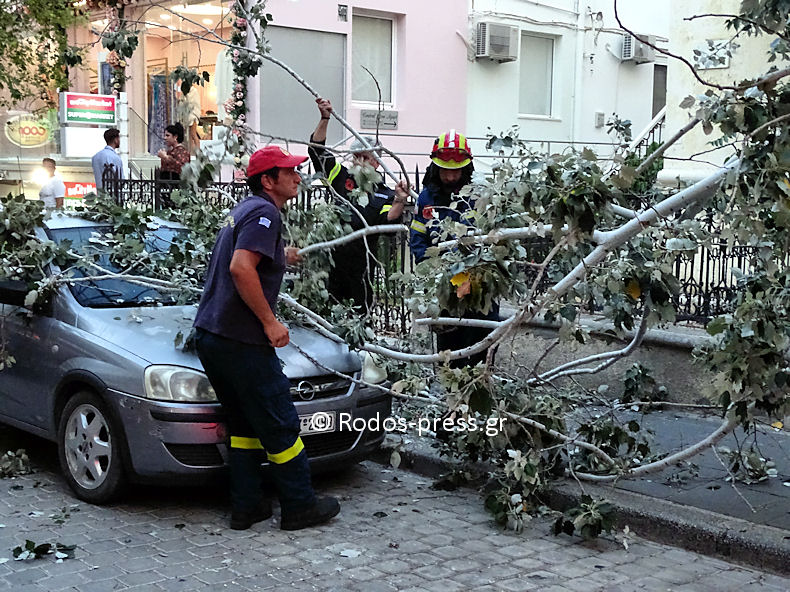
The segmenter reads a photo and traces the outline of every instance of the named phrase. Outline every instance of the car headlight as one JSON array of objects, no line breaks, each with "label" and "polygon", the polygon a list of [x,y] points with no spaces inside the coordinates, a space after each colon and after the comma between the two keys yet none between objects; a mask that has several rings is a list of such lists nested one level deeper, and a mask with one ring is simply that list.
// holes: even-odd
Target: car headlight
[{"label": "car headlight", "polygon": [[183,367],[163,365],[155,365],[146,367],[144,381],[146,398],[166,401],[189,402],[216,402],[217,398],[215,393],[204,373]]}]

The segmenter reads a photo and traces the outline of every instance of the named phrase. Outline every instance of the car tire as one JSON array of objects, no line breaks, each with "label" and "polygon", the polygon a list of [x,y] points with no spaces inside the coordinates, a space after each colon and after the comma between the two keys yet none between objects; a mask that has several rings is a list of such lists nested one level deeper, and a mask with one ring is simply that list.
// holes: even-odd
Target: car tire
[{"label": "car tire", "polygon": [[109,501],[118,494],[124,482],[123,453],[126,445],[124,436],[105,403],[97,394],[87,391],[80,391],[72,396],[67,402],[59,419],[58,432],[58,452],[61,469],[69,485],[79,499],[95,504],[102,504]]}]

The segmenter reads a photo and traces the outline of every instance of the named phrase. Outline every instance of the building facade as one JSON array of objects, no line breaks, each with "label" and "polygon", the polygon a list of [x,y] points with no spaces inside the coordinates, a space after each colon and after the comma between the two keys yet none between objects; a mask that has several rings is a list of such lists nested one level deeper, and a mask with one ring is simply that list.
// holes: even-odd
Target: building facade
[{"label": "building facade", "polygon": [[[379,131],[386,146],[405,157],[408,166],[426,162],[433,136],[448,128],[463,128],[466,115],[466,46],[459,32],[466,29],[466,5],[454,0],[404,0],[395,4],[381,0],[352,0],[344,5],[320,0],[269,0],[265,9],[274,16],[265,34],[273,55],[290,66],[321,95],[331,100],[338,112],[356,129],[374,136],[378,109],[384,109]],[[231,33],[231,1],[153,3],[132,0],[125,8],[125,19],[139,32],[139,45],[126,66],[125,98],[128,102],[128,120],[122,151],[135,170],[148,174],[158,163],[155,153],[162,147],[164,126],[179,119],[187,127],[196,119],[201,143],[216,141],[216,131],[223,118],[223,105],[230,95],[231,64],[226,45]],[[248,80],[248,124],[261,133],[259,144],[275,141],[287,143],[296,151],[305,151],[292,143],[307,140],[318,119],[313,96],[283,70],[266,61],[258,77]],[[103,128],[96,127],[93,142],[82,143],[80,155],[69,154],[59,140],[57,114],[52,112],[45,121],[35,117],[39,137],[50,139],[36,144],[0,140],[0,169],[27,182],[43,156],[55,156],[63,177],[90,180],[88,152],[101,149]],[[73,43],[90,46],[84,68],[71,72],[72,91],[101,94],[112,93],[112,54],[101,46],[99,34],[108,26],[110,14],[94,12],[90,25],[73,32]],[[209,73],[209,81],[183,97],[171,75],[179,65]],[[350,136],[334,121],[330,127],[329,143],[340,142]],[[4,121],[20,113],[0,113]],[[28,114],[34,106],[20,110]]]},{"label": "building facade", "polygon": [[[444,0],[420,1],[350,0],[343,4],[318,0],[268,0],[265,10],[274,16],[265,33],[273,55],[292,67],[317,93],[331,100],[340,114],[357,130],[370,135],[376,134],[376,113],[383,111],[378,130],[385,145],[401,156],[408,170],[425,167],[434,136],[453,128],[469,135],[479,168],[492,161],[485,149],[485,135],[518,127],[519,136],[553,152],[570,146],[592,145],[603,157],[611,152],[613,139],[605,125],[613,113],[632,122],[632,131],[639,132],[664,104],[667,66],[661,55],[650,51],[623,59],[624,36],[614,18],[612,0]],[[120,152],[136,171],[148,176],[157,164],[165,125],[175,121],[194,122],[201,144],[216,141],[226,99],[232,98],[230,60],[226,45],[231,36],[232,2],[227,0],[151,3],[146,0],[128,0],[125,18],[139,32],[139,46],[126,66],[125,111],[120,124],[124,135]],[[307,140],[319,116],[311,93],[276,65],[266,61],[259,75],[248,81],[248,125],[261,133],[258,144],[277,141],[303,152],[295,143]],[[92,179],[87,155],[103,146],[101,127],[80,143],[78,154],[61,145],[57,113],[27,117],[35,105],[0,113],[0,120],[21,119],[31,136],[24,140],[0,137],[0,167],[10,177],[28,183],[42,156],[54,156],[66,181],[86,182]],[[74,43],[89,46],[84,68],[71,71],[72,91],[105,94],[113,93],[113,55],[101,46],[100,36],[112,15],[98,10],[88,25],[72,32]],[[669,34],[669,4],[661,2],[647,6],[637,0],[619,0],[620,15],[625,25],[664,47]],[[209,73],[209,81],[183,97],[171,74],[181,65]],[[349,141],[350,134],[334,121],[330,123],[329,144]],[[34,184],[26,192],[38,193]]]},{"label": "building facade", "polygon": [[[671,51],[695,65],[696,72],[702,79],[714,84],[731,85],[740,81],[759,77],[768,72],[768,45],[773,39],[769,36],[748,37],[742,36],[737,39],[738,48],[732,48],[732,57],[726,57],[719,63],[700,63],[695,58],[695,51],[706,51],[710,41],[719,44],[732,38],[733,32],[725,27],[725,17],[696,18],[692,21],[687,20],[694,15],[739,14],[741,0],[673,0],[671,25],[674,32],[670,46]],[[693,183],[706,177],[734,153],[727,147],[716,149],[712,144],[722,136],[716,128],[708,135],[699,124],[667,150],[664,166],[657,179],[660,183],[674,187]],[[687,96],[698,97],[709,89],[697,80],[690,68],[679,60],[671,60],[668,68],[667,111],[667,127],[670,132],[681,129],[694,115],[699,105],[688,108],[679,106]],[[780,58],[773,64],[780,68],[787,67],[788,63]]]},{"label": "building facade", "polygon": [[[634,135],[643,130],[664,105],[667,67],[665,57],[649,48],[641,47],[633,38],[627,42],[634,51],[623,53],[626,36],[615,19],[613,1],[606,0],[469,0],[469,35],[475,44],[469,48],[468,127],[470,135],[481,136],[489,129],[496,134],[518,125],[519,136],[548,151],[558,151],[570,145],[593,147],[602,157],[610,153],[614,137],[607,132],[607,123],[615,113],[623,120],[630,120]],[[669,4],[664,2],[646,3],[635,0],[619,0],[619,14],[625,26],[639,35],[648,35],[657,47],[666,47],[669,34]],[[479,56],[488,49],[481,38],[481,28],[510,29],[509,58]]]}]

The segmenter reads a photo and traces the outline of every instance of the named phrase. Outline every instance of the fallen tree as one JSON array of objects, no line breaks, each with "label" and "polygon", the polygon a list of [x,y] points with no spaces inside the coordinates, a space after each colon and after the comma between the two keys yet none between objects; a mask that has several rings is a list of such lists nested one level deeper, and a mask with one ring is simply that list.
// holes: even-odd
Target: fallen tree
[{"label": "fallen tree", "polygon": [[[517,309],[510,318],[487,325],[493,330],[484,340],[460,350],[433,352],[420,333],[398,336],[397,343],[371,333],[366,315],[341,304],[328,306],[324,282],[333,246],[375,233],[405,233],[405,226],[367,227],[351,235],[343,226],[345,206],[337,195],[308,211],[288,209],[288,236],[305,257],[305,271],[281,302],[292,310],[292,321],[312,325],[325,335],[376,356],[394,378],[390,393],[409,403],[404,411],[450,420],[450,426],[474,419],[483,425],[507,419],[496,433],[447,429],[441,434],[448,450],[467,460],[490,460],[499,467],[486,503],[498,518],[516,525],[539,504],[541,487],[556,474],[566,471],[581,480],[610,481],[666,468],[712,446],[738,426],[754,431],[757,420],[783,418],[788,412],[790,325],[790,271],[785,263],[790,237],[790,129],[788,69],[775,68],[731,86],[717,86],[683,103],[698,108],[686,126],[636,168],[621,164],[608,171],[590,150],[551,155],[534,152],[513,135],[492,136],[488,144],[502,156],[492,175],[465,187],[459,195],[477,212],[474,228],[445,222],[440,242],[429,249],[427,260],[396,275],[414,315],[432,326],[477,322],[459,319],[468,311],[488,311],[496,300],[507,300]],[[557,379],[599,372],[636,351],[649,328],[674,321],[679,281],[672,269],[677,256],[714,240],[753,246],[748,271],[742,269],[731,313],[712,320],[706,327],[715,340],[697,353],[698,360],[715,375],[708,395],[720,406],[722,426],[696,444],[667,456],[654,452],[629,423],[620,420],[613,405],[599,417],[569,429],[566,419],[566,402],[555,387]],[[115,225],[111,236],[99,237],[127,279],[173,293],[181,303],[199,299],[201,277],[223,212],[207,205],[200,195],[215,165],[207,158],[200,158],[184,172],[184,188],[173,195],[175,210],[158,213],[185,223],[192,231],[188,241],[175,242],[166,257],[146,251],[143,235],[152,223],[151,212],[133,211],[89,200],[82,215],[102,218]],[[8,199],[0,215],[3,244],[0,277],[29,282],[31,308],[58,285],[80,281],[68,273],[75,267],[101,277],[113,274],[98,267],[89,254],[72,252],[33,239],[32,230],[42,219],[38,204]],[[548,352],[523,376],[510,371],[492,355],[477,367],[451,368],[446,362],[505,345],[534,318],[560,322],[560,338],[585,342],[592,338],[579,321],[592,307],[610,320],[617,336],[634,329],[634,336],[625,347],[546,368]],[[723,143],[734,143],[731,157],[706,178],[680,191],[666,193],[653,188],[636,203],[629,190],[668,146],[700,123],[707,131],[719,127]],[[208,32],[202,38],[238,51],[237,76],[252,75],[265,59],[285,69],[314,97],[320,95],[292,69],[271,55],[263,34],[269,19],[260,3],[250,7],[235,3],[236,31],[251,31],[251,43],[243,35],[230,42]],[[773,35],[772,56],[787,58],[787,6],[776,0],[744,2],[743,14],[727,21],[736,35]],[[259,135],[236,116],[225,148],[243,166]],[[704,209],[728,231],[715,237],[687,211]],[[525,257],[532,240],[552,240],[541,262]],[[65,272],[43,283],[40,271],[55,260]],[[459,295],[452,282],[461,273],[469,280],[470,292]],[[360,188],[376,178],[370,170],[357,170]],[[347,122],[334,115],[353,136],[365,141]],[[0,362],[9,363],[13,353],[0,348]],[[127,17],[125,27],[144,24]],[[642,384],[632,388],[639,397]]]}]

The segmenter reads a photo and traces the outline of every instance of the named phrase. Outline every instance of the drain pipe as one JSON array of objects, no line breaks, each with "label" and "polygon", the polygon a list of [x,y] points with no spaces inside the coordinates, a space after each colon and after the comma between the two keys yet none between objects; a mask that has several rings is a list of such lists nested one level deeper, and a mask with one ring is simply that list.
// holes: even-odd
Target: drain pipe
[{"label": "drain pipe", "polygon": [[570,141],[574,142],[578,140],[580,136],[580,130],[582,115],[583,99],[582,95],[584,64],[584,21],[586,16],[580,9],[580,0],[574,0],[574,11],[576,14],[576,33],[575,48],[573,101],[571,117]]}]

